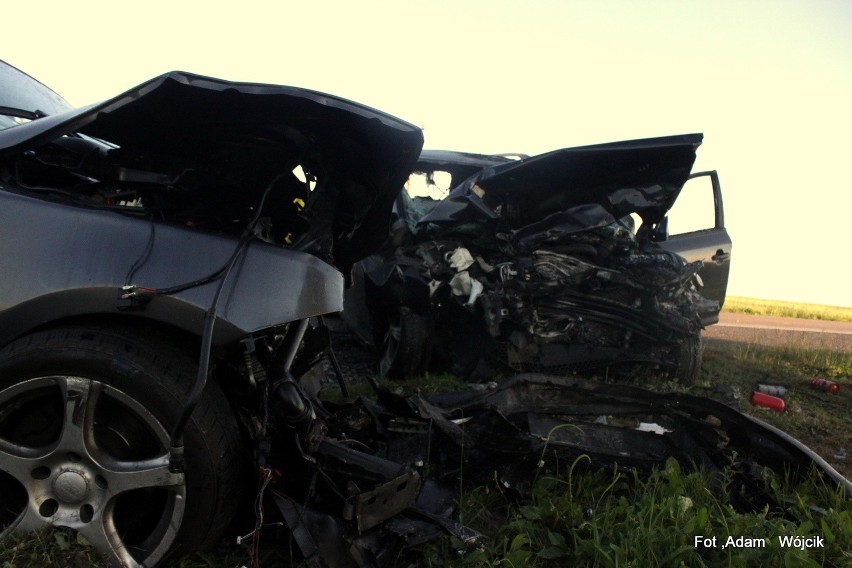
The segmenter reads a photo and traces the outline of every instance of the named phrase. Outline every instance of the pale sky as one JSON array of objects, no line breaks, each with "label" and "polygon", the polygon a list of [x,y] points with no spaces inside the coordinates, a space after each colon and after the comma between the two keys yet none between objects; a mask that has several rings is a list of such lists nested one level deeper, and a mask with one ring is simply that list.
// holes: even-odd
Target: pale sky
[{"label": "pale sky", "polygon": [[720,171],[728,230],[734,241],[729,295],[852,306],[852,271],[848,249],[852,200],[849,134],[852,128],[852,2],[842,0],[712,2],[616,0],[389,2],[230,2],[217,10],[217,2],[176,1],[120,2],[112,1],[45,2],[4,9],[5,28],[0,36],[0,58],[29,73],[78,106],[108,98],[160,73],[177,69],[231,80],[284,84],[320,90],[376,107],[425,128],[426,147],[485,153],[516,152],[531,154],[577,145],[692,132],[705,133],[695,168]]}]

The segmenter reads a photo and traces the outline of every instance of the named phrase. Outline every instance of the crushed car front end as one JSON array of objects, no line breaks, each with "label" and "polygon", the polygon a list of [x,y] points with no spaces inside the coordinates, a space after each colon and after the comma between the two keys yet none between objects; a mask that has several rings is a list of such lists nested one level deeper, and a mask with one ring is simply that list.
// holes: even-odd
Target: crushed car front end
[{"label": "crushed car front end", "polygon": [[[700,295],[700,261],[688,263],[680,256],[660,248],[665,217],[689,176],[702,135],[692,134],[566,149],[506,162],[479,160],[483,167],[439,201],[418,197],[398,200],[397,209],[404,220],[383,251],[359,264],[364,277],[363,297],[372,310],[369,324],[349,318],[355,328],[371,327],[376,344],[384,343],[382,370],[389,375],[444,369],[479,380],[507,367],[519,371],[565,372],[610,369],[635,369],[637,364],[690,379],[699,372],[701,323],[719,311],[719,304]],[[434,163],[435,168],[448,169],[444,163]]]}]

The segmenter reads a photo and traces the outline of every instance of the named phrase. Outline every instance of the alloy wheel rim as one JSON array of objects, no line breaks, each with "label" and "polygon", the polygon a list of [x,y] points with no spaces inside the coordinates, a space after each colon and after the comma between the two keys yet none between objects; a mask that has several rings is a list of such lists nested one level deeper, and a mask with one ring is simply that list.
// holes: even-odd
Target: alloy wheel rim
[{"label": "alloy wheel rim", "polygon": [[149,410],[123,391],[96,380],[82,377],[57,375],[28,379],[0,391],[0,475],[0,489],[9,488],[27,497],[18,500],[20,510],[0,511],[0,539],[14,532],[25,533],[51,525],[75,530],[114,565],[130,567],[158,562],[172,546],[184,516],[186,491],[183,473],[171,473],[168,468],[169,433]]}]

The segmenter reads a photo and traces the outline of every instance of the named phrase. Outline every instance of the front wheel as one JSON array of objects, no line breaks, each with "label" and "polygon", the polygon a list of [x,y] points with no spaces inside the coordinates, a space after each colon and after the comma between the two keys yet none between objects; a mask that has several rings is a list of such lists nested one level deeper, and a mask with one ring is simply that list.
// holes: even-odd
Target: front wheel
[{"label": "front wheel", "polygon": [[209,383],[184,433],[186,473],[170,472],[168,450],[171,429],[180,415],[195,378],[196,363],[190,355],[169,344],[156,342],[131,332],[92,327],[74,327],[41,332],[17,340],[0,351],[0,489],[5,501],[0,511],[0,538],[50,525],[74,529],[116,566],[154,565],[170,552],[200,550],[216,542],[231,518],[239,489],[237,462],[239,435],[234,415],[218,386]]}]

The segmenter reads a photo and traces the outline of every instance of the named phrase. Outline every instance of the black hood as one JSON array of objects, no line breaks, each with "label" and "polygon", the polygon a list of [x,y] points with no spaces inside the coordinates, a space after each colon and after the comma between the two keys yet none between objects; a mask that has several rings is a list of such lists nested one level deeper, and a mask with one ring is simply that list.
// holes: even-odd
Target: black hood
[{"label": "black hood", "polygon": [[649,223],[657,223],[672,206],[689,175],[703,137],[699,133],[562,149],[488,168],[461,183],[420,222],[443,224],[485,218],[506,220],[511,228],[521,227],[557,212],[580,205],[599,204],[617,218],[636,213]]},{"label": "black hood", "polygon": [[379,246],[386,236],[392,203],[417,160],[423,141],[421,129],[382,112],[332,95],[293,87],[232,82],[180,72],[171,72],[150,80],[106,101],[63,112],[0,131],[0,157],[18,155],[68,136],[93,138],[101,146],[98,172],[109,170],[110,182],[119,183],[128,180],[158,185],[161,196],[181,190],[209,208],[218,204],[223,215],[233,205],[237,193],[253,198],[275,179],[289,174],[297,164],[318,178],[317,189],[307,196],[304,215],[312,225],[304,234],[302,249],[321,254],[343,270]]}]

